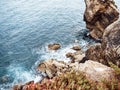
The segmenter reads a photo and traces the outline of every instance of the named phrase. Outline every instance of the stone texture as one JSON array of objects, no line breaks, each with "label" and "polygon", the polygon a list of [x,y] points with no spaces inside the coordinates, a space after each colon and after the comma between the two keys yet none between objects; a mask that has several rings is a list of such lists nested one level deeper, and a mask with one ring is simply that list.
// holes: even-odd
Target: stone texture
[{"label": "stone texture", "polygon": [[92,60],[97,61],[106,65],[110,65],[108,63],[109,61],[113,63],[119,67],[120,67],[120,22],[118,21],[117,21],[113,23],[106,28],[104,33],[103,35],[102,44],[99,44],[91,46],[86,52],[86,56],[88,60],[89,59]]},{"label": "stone texture", "polygon": [[49,50],[57,50],[62,46],[60,44],[56,43],[52,44],[49,44],[48,47]]},{"label": "stone texture", "polygon": [[90,34],[92,37],[93,38],[97,40],[103,39],[102,38],[102,37],[106,27],[115,21],[119,18],[119,13],[115,4],[113,0],[85,0],[86,8],[84,15],[84,20],[86,23],[86,27],[90,30]]},{"label": "stone texture", "polygon": [[85,53],[81,52],[82,51],[78,51],[74,53],[67,53],[66,56],[68,58],[70,58],[72,63],[77,62],[81,62],[85,56]]},{"label": "stone texture", "polygon": [[73,46],[72,49],[78,51],[82,50],[81,49],[81,47],[79,46]]},{"label": "stone texture", "polygon": [[91,60],[89,60],[84,63],[80,63],[78,67],[77,66],[75,67],[77,71],[78,70],[79,70],[85,74],[88,79],[95,81],[100,81],[105,80],[109,81],[113,79],[115,79],[115,73],[113,69],[102,64]]},{"label": "stone texture", "polygon": [[120,45],[120,21],[117,21],[113,23],[106,28],[104,34],[103,33],[102,47],[109,48],[110,47],[114,47],[112,46],[116,47]]},{"label": "stone texture", "polygon": [[[54,60],[49,60],[47,61],[43,62],[46,63],[47,63],[45,68],[44,69],[46,72],[47,69],[49,73],[45,72],[46,73],[49,78],[53,78],[53,77],[57,76],[66,72],[69,72],[71,70],[75,70],[83,72],[87,77],[88,78],[94,81],[109,80],[110,80],[115,78],[115,74],[113,69],[102,64],[91,60],[89,60],[84,63],[77,63],[79,62],[71,63],[64,63]],[[41,66],[40,68],[41,63],[38,68],[41,72]],[[53,69],[54,68],[51,68],[53,65],[57,67]],[[48,68],[49,66],[49,70]]]},{"label": "stone texture", "polygon": [[68,70],[63,68],[68,68],[68,66],[63,62],[52,59],[50,60],[44,61],[44,62],[39,64],[37,70],[45,73],[48,77],[49,78],[53,78],[55,76],[59,75],[61,73],[66,72],[64,71]]},{"label": "stone texture", "polygon": [[117,21],[113,23],[107,27],[104,33],[103,38],[102,44],[103,50],[105,48],[106,55],[110,56],[108,58],[108,59],[118,66],[120,67],[120,21]]}]

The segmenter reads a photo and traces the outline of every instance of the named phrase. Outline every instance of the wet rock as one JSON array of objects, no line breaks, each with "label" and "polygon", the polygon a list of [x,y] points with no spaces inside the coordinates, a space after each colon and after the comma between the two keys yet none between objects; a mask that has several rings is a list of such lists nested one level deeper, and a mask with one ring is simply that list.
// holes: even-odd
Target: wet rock
[{"label": "wet rock", "polygon": [[57,50],[62,46],[60,44],[56,43],[52,44],[49,44],[48,47],[49,50]]},{"label": "wet rock", "polygon": [[81,49],[81,47],[79,46],[73,46],[72,49],[78,51],[82,50]]},{"label": "wet rock", "polygon": [[22,86],[24,87],[20,90],[35,90],[36,86],[35,88],[35,84],[34,81],[31,81],[29,82]]},{"label": "wet rock", "polygon": [[13,90],[20,90],[18,88],[19,86],[18,85],[14,85]]},{"label": "wet rock", "polygon": [[102,38],[102,37],[106,27],[115,21],[119,18],[119,11],[118,11],[116,6],[113,0],[85,0],[86,8],[84,15],[84,20],[86,23],[86,27],[90,30],[90,34],[92,37],[93,38],[97,40],[103,39]]},{"label": "wet rock", "polygon": [[120,21],[117,21],[113,23],[107,27],[103,35],[102,45],[101,45],[104,50],[106,53],[106,59],[110,61],[119,67],[120,67]]},{"label": "wet rock", "polygon": [[109,81],[115,79],[115,73],[113,69],[102,64],[91,60],[86,61],[85,63],[81,63],[78,65],[77,65],[74,67],[75,69],[80,71],[84,73],[88,79],[95,81],[101,82],[99,81],[105,80]]},{"label": "wet rock", "polygon": [[13,90],[22,90],[22,87],[24,86],[20,85],[14,85],[13,88]]},{"label": "wet rock", "polygon": [[[42,72],[47,73],[45,74],[49,77],[47,78],[54,78],[52,77],[56,76],[61,73],[64,72],[64,68],[67,68],[69,67],[63,62],[52,59],[50,60],[48,60],[42,63],[40,63],[37,69]],[[67,70],[68,69],[66,69],[66,70]]]},{"label": "wet rock", "polygon": [[81,61],[85,56],[85,54],[83,52],[79,51],[78,51],[74,53],[67,53],[66,56],[68,58],[70,58],[72,63],[77,62],[81,62]]},{"label": "wet rock", "polygon": [[74,58],[75,62],[81,62],[81,61],[85,56],[85,54],[77,54],[79,55],[75,55]]},{"label": "wet rock", "polygon": [[66,54],[66,57],[69,58],[73,58],[74,56],[74,54],[70,52]]}]

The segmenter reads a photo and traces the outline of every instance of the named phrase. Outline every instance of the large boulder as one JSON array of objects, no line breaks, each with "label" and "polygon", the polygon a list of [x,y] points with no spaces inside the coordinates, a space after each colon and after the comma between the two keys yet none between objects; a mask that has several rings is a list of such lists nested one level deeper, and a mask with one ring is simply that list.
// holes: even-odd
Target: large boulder
[{"label": "large boulder", "polygon": [[103,33],[102,47],[107,48],[111,47],[115,47],[120,46],[120,21],[117,21],[113,23],[106,28],[104,34]]},{"label": "large boulder", "polygon": [[84,63],[80,63],[78,67],[76,65],[75,69],[76,67],[76,70],[78,70],[84,73],[88,79],[95,81],[98,81],[99,82],[103,80],[110,81],[114,79],[115,79],[115,73],[113,69],[102,64],[91,60],[89,60]]},{"label": "large boulder", "polygon": [[86,76],[86,78],[92,82],[101,82],[103,80],[110,81],[114,79],[115,79],[115,73],[113,69],[104,65],[103,65],[100,63],[93,61],[89,60],[84,63],[77,63],[79,62],[71,63],[66,63],[59,61],[54,60],[52,59],[53,60],[48,60],[41,63],[39,65],[37,69],[42,72],[45,72],[48,77],[49,78],[45,78],[40,82],[36,83],[33,81],[31,81],[23,85],[15,85],[13,88],[13,90],[43,90],[39,88],[42,87],[44,90],[44,87],[39,85],[41,84],[41,85],[45,83],[54,82],[55,79],[56,81],[55,76],[56,78],[60,75],[64,75],[67,72],[73,71],[80,72],[84,75]]},{"label": "large boulder", "polygon": [[80,51],[81,49],[81,47],[79,46],[73,46],[72,49],[76,51]]},{"label": "large boulder", "polygon": [[84,15],[84,20],[86,23],[86,27],[90,30],[90,34],[92,37],[93,38],[97,40],[100,40],[102,37],[106,27],[115,21],[119,18],[119,13],[116,6],[114,2],[114,0],[85,0],[86,8]]},{"label": "large boulder", "polygon": [[91,46],[86,52],[86,56],[88,60],[89,59],[97,61],[106,65],[108,65],[108,62],[112,62],[113,63],[119,67],[120,67],[120,22],[118,21],[117,21],[113,23],[106,28],[104,33],[103,35],[102,44],[96,45]]}]

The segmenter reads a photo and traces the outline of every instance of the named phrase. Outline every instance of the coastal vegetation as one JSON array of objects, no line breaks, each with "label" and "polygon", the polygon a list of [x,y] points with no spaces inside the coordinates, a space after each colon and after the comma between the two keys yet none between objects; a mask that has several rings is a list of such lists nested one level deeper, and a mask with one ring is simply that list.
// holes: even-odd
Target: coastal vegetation
[{"label": "coastal vegetation", "polygon": [[[15,90],[120,90],[120,22],[116,21],[119,17],[119,13],[115,4],[116,3],[111,2],[111,0],[85,0],[86,8],[84,15],[84,21],[86,22],[86,26],[90,31],[90,36],[98,43],[96,43],[88,48],[87,49],[86,51],[82,51],[82,48],[79,46],[73,46],[74,53],[66,53],[66,58],[70,58],[71,62],[64,62],[55,60],[57,59],[52,59],[44,61],[39,64],[37,68],[37,71],[45,73],[47,75],[42,80],[36,83],[33,81],[31,81],[25,84],[21,85],[16,85],[12,88]],[[48,45],[48,49],[50,50],[54,50],[55,51],[61,48],[60,44],[54,43],[56,44],[52,44]]]}]

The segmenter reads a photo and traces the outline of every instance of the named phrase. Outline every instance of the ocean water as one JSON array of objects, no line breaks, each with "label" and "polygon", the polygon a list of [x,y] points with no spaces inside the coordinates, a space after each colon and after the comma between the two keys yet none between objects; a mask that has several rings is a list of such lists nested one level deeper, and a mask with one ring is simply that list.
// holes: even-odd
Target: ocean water
[{"label": "ocean water", "polygon": [[[36,80],[36,81],[42,77],[39,76],[38,75],[36,79],[36,73],[35,69],[37,65],[40,61],[47,60],[53,58],[57,59],[58,60],[64,60],[68,61],[69,59],[65,58],[65,53],[68,52],[74,52],[70,49],[73,45],[77,44],[81,45],[84,49],[84,46],[92,42],[91,40],[85,37],[86,31],[85,24],[83,20],[83,16],[85,8],[84,0],[0,0],[0,90],[6,90],[11,86],[18,83],[24,83],[31,80]],[[55,52],[53,51],[48,51],[46,46],[50,43],[59,43],[62,45],[61,49]],[[119,6],[120,0],[115,0],[119,8]]]}]

